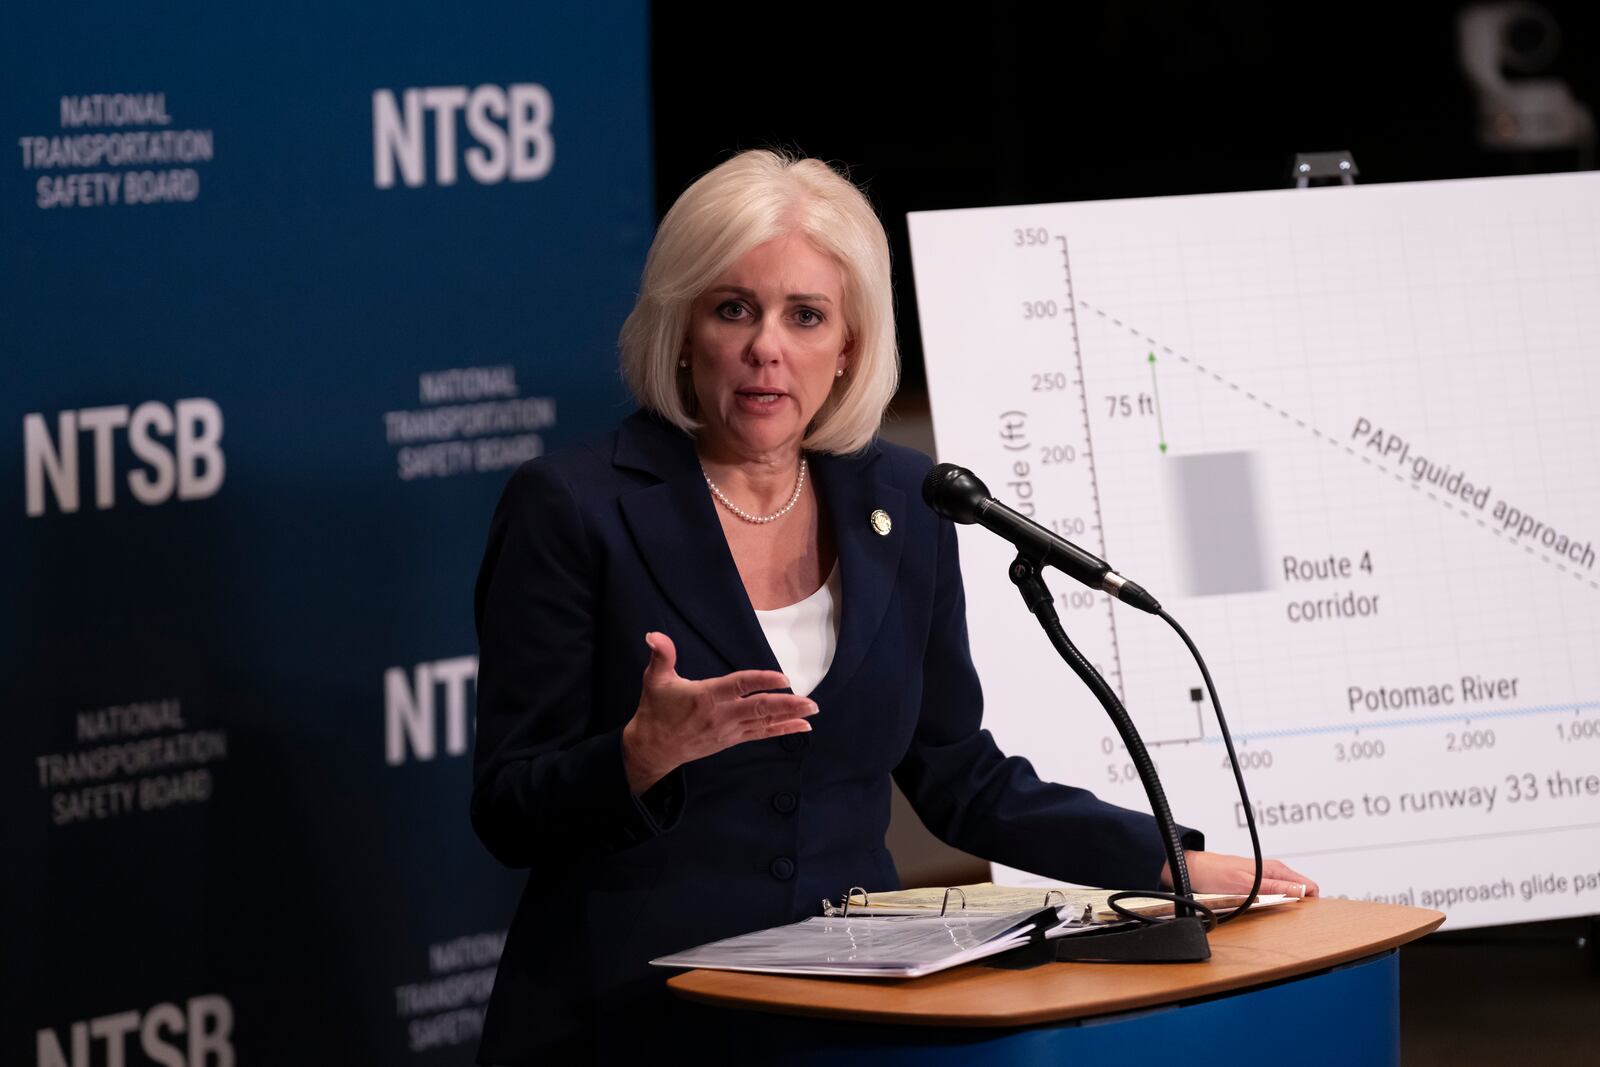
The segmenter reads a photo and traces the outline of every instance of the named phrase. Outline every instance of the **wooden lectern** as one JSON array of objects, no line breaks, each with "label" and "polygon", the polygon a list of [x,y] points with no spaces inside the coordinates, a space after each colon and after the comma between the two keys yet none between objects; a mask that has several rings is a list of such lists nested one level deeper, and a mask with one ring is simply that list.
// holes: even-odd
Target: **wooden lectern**
[{"label": "wooden lectern", "polygon": [[715,1008],[721,1048],[746,1048],[751,1062],[851,1064],[1074,1064],[1224,1064],[1228,1067],[1396,1064],[1399,1060],[1398,947],[1435,929],[1445,916],[1427,909],[1333,899],[1311,899],[1247,915],[1211,933],[1212,959],[1200,963],[1160,964],[1047,963],[1024,971],[973,964],[919,979],[901,980],[790,977],[700,970],[679,974],[667,983],[677,996]]}]

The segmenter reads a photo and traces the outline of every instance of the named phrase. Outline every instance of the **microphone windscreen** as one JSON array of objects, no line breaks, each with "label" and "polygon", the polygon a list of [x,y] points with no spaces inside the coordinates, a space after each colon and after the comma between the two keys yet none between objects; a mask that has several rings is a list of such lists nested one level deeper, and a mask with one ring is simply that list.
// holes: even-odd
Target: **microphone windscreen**
[{"label": "microphone windscreen", "polygon": [[953,464],[941,463],[933,467],[925,477],[922,487],[923,500],[937,513],[956,522],[971,524],[977,521],[979,505],[990,498],[990,493],[982,481],[969,470]]}]

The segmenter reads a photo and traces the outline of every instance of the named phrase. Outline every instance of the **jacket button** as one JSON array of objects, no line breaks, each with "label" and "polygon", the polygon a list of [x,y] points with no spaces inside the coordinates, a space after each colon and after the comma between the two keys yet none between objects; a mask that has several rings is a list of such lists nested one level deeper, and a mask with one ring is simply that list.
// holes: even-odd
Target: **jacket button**
[{"label": "jacket button", "polygon": [[781,856],[772,860],[769,869],[773,877],[779,880],[789,880],[795,874],[795,865],[793,860],[788,857]]},{"label": "jacket button", "polygon": [[779,812],[785,814],[792,812],[797,807],[798,799],[794,793],[787,791],[780,791],[772,796],[771,801],[773,808]]},{"label": "jacket button", "polygon": [[803,734],[789,734],[780,738],[780,745],[784,751],[797,752],[804,750],[808,744],[808,738]]}]

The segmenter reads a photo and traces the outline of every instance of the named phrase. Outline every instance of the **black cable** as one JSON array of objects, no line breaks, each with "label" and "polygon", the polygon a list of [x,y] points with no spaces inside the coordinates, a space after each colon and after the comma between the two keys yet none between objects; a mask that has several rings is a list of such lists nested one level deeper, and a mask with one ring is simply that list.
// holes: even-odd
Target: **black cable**
[{"label": "black cable", "polygon": [[1107,904],[1121,917],[1152,926],[1165,920],[1139,914],[1121,904],[1124,899],[1146,898],[1172,901],[1177,918],[1199,913],[1207,930],[1241,916],[1256,902],[1263,876],[1263,860],[1258,831],[1237,755],[1210,671],[1193,640],[1175,619],[1151,599],[1154,610],[1180,637],[1199,667],[1218,723],[1245,815],[1253,851],[1254,873],[1251,887],[1240,907],[1222,917],[1193,897],[1184,851],[1163,789],[1148,752],[1121,700],[1068,637],[1054,608],[1053,599],[1039,576],[1037,565],[1020,555],[1013,563],[1009,573],[1055,649],[1105,707],[1139,773],[1162,834],[1175,893],[1128,891],[1111,895]]},{"label": "black cable", "polygon": [[[1161,832],[1174,890],[1175,915],[1188,918],[1202,907],[1194,900],[1183,847],[1162,786],[1151,759],[1129,715],[1115,692],[1073,643],[1062,626],[1053,605],[1053,599],[1039,577],[1036,565],[1020,556],[1011,566],[1010,575],[1056,650],[1104,706],[1137,769]],[[1138,921],[1149,922],[1149,917],[1138,916]]]},{"label": "black cable", "polygon": [[1246,912],[1255,901],[1261,885],[1263,874],[1263,858],[1252,807],[1247,792],[1240,766],[1211,675],[1197,647],[1181,626],[1163,608],[1155,612],[1174,629],[1188,648],[1200,669],[1223,739],[1240,796],[1252,845],[1255,865],[1253,884],[1243,904],[1229,914],[1216,919],[1219,923],[1233,920]]},{"label": "black cable", "polygon": [[1158,925],[1167,920],[1142,914],[1123,905],[1121,901],[1133,899],[1152,899],[1169,901],[1176,905],[1183,904],[1199,912],[1205,930],[1209,932],[1221,921],[1214,909],[1193,897],[1158,891],[1127,890],[1110,894],[1107,899],[1108,907],[1122,918],[1146,925]]}]

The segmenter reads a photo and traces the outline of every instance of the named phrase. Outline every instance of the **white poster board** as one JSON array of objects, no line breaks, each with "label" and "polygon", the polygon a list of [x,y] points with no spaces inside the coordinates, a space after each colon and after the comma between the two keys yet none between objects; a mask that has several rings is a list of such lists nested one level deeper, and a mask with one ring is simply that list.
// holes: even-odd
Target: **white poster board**
[{"label": "white poster board", "polygon": [[[1159,598],[1206,654],[1243,758],[1265,850],[1316,877],[1329,894],[1438,907],[1458,927],[1600,912],[1600,265],[1600,175],[1580,174],[913,213],[909,222],[938,458],[974,469],[997,497],[1097,554]],[[1087,786],[1116,803],[1149,809],[1106,715],[1053,653],[1005,575],[1011,548],[982,528],[961,528],[972,649],[986,687],[986,722],[1006,752],[1028,756],[1044,777]],[[1249,852],[1234,786],[1196,667],[1162,622],[1048,572],[1067,631],[1121,694],[1153,753],[1178,820],[1206,832],[1210,849]]]}]

